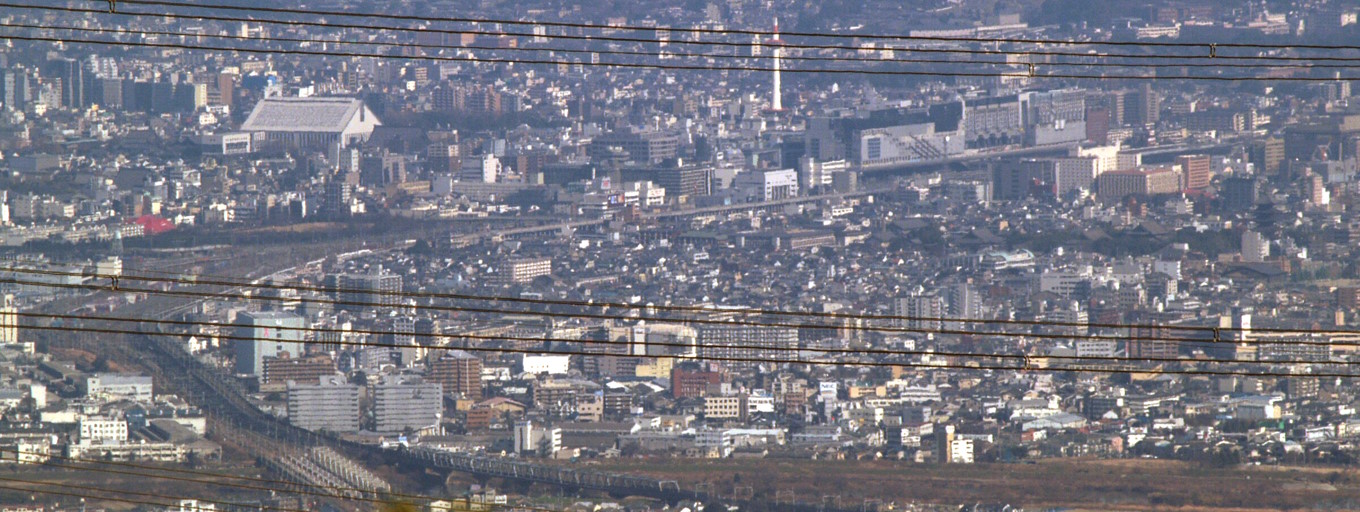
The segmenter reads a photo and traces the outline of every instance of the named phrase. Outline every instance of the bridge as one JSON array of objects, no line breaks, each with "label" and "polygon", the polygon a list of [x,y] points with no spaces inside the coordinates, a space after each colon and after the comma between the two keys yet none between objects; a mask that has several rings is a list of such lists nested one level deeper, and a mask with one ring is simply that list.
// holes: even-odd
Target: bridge
[{"label": "bridge", "polygon": [[579,469],[535,463],[503,457],[460,452],[451,452],[419,447],[404,450],[410,457],[437,468],[489,477],[549,484],[567,488],[590,489],[619,494],[647,496],[667,500],[696,497],[694,493],[684,494],[676,481]]},{"label": "bridge", "polygon": [[825,503],[818,503],[772,500],[758,500],[753,494],[744,499],[724,498],[698,488],[688,491],[683,490],[676,481],[551,465],[504,457],[462,452],[452,452],[422,447],[391,449],[411,461],[436,469],[466,473],[476,476],[552,485],[567,489],[603,491],[616,496],[646,496],[671,503],[688,499],[707,503],[718,501],[747,508],[754,504],[769,505],[774,501],[772,510],[800,512],[863,512],[864,508],[846,508],[829,506]]}]

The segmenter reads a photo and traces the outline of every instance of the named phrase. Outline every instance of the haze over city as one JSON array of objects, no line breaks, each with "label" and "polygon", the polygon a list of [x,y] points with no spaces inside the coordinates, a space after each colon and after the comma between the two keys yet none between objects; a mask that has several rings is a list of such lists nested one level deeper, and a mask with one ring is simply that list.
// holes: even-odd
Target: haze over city
[{"label": "haze over city", "polygon": [[1351,103],[1360,63],[1360,2],[1331,0],[1078,2],[1070,0],[778,1],[218,0],[0,1],[0,467],[0,511],[907,511],[1359,509],[1360,335],[1360,102]]}]

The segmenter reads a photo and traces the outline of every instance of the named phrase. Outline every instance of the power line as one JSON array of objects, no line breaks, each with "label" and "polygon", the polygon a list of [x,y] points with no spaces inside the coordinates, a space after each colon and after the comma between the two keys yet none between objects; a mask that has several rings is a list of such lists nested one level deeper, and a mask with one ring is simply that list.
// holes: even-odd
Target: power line
[{"label": "power line", "polygon": [[[676,53],[640,51],[574,49],[551,47],[511,47],[464,45],[455,47],[439,44],[299,38],[272,36],[259,37],[235,35],[114,28],[97,28],[10,23],[4,27],[46,30],[58,30],[88,33],[223,39],[262,42],[356,45],[445,50],[478,50],[524,52],[550,52],[573,54],[635,56],[658,58],[697,58],[769,60],[777,57],[771,55],[755,55],[747,56],[730,54],[681,52]],[[1296,63],[1276,64],[1210,63],[1141,63],[1135,64],[1112,62],[1042,62],[1035,65],[1073,67],[1165,68],[1254,69],[1359,69],[1360,64],[1306,64]],[[1020,62],[906,58],[832,57],[786,55],[777,58],[787,61],[862,62],[877,64],[908,64],[989,65],[1016,67],[1024,67],[1028,64]],[[10,4],[0,3],[1,8]]]},{"label": "power line", "polygon": [[[1208,334],[1217,334],[1247,331],[1265,333],[1342,335],[1360,335],[1360,329],[1268,328],[1218,327],[1168,324],[1090,323],[1061,321],[941,317],[785,310],[742,307],[697,306],[645,304],[435,292],[397,291],[271,283],[262,278],[247,282],[234,277],[145,270],[137,270],[159,274],[163,277],[128,274],[105,274],[10,267],[0,267],[0,273],[7,272],[64,277],[88,277],[96,279],[128,280],[186,285],[205,285],[321,293],[351,293],[400,298],[460,300],[516,303],[549,306],[569,306],[602,309],[651,310],[703,314],[805,317],[836,320],[923,322],[1054,327],[1101,328],[1139,330],[1187,331]],[[842,324],[801,324],[731,323],[737,325],[807,328],[831,328],[853,330],[923,333],[921,329],[902,329]],[[584,316],[557,312],[522,310],[477,310],[469,312],[507,313],[552,316]],[[626,317],[614,315],[605,318],[635,320],[649,320],[705,323],[705,319],[641,317]],[[1183,338],[1121,336],[1117,339],[1153,339],[1166,341],[1203,342],[1210,338]],[[931,329],[924,333],[963,334],[1029,335],[1034,333],[1010,333],[982,331],[943,332]],[[380,303],[342,302],[320,302],[335,305],[355,305],[388,306]],[[433,305],[404,305],[400,307],[420,309],[441,309]],[[1108,339],[1103,337],[1085,338],[1081,335],[1060,335],[1085,339]],[[453,311],[468,311],[459,307]]]},{"label": "power line", "polygon": [[[21,4],[0,3],[0,7],[48,10],[66,12],[138,17],[147,16],[175,18],[191,18],[199,20],[280,25],[293,27],[300,26],[365,30],[381,30],[448,35],[472,34],[477,35],[525,37],[592,42],[631,42],[649,44],[665,43],[679,45],[748,48],[754,46],[773,48],[775,46],[725,41],[675,41],[656,39],[560,34],[540,34],[473,29],[455,30],[432,28],[383,26],[297,20],[284,20],[192,14],[137,12],[108,12],[102,9],[88,9],[59,6],[41,6]],[[1207,60],[1298,61],[1325,61],[1360,62],[1360,58],[1326,56],[1304,57],[1225,55],[1118,54],[1095,52],[1071,52],[959,48],[909,48],[905,47],[865,48],[854,46],[786,43],[778,46],[786,49],[859,51],[872,50],[889,50],[919,53],[1059,57],[1145,59]],[[476,49],[484,47],[464,47]]]},{"label": "power line", "polygon": [[[0,39],[73,44],[77,43],[116,46],[235,52],[281,55],[304,55],[326,57],[340,57],[373,58],[410,61],[415,60],[479,63],[513,64],[574,65],[601,67],[670,70],[721,71],[744,71],[767,72],[774,68],[748,67],[719,67],[586,61],[576,62],[533,59],[511,59],[476,57],[457,57],[393,55],[350,52],[265,49],[222,47],[177,43],[160,43],[80,39],[0,34]],[[780,70],[785,73],[839,73],[865,75],[947,77],[971,76],[976,77],[1014,77],[1090,79],[1159,79],[1157,77],[1057,75],[1050,74],[1032,75],[1025,73],[986,73],[864,70],[834,69],[802,69],[792,68]],[[1202,77],[1176,77],[1180,79],[1209,80],[1260,80],[1255,78]],[[1312,78],[1290,77],[1296,81],[1331,81],[1339,78],[1320,79]]]},{"label": "power line", "polygon": [[[645,305],[624,303],[431,292],[370,290],[352,288],[315,286],[296,284],[283,285],[259,282],[248,282],[227,278],[205,279],[198,276],[180,274],[181,277],[159,277],[128,274],[105,274],[7,267],[0,267],[0,271],[22,274],[133,281],[187,285],[205,285],[303,292],[364,294],[385,297],[503,302],[545,306],[568,306],[599,309],[651,310],[703,314],[736,315],[757,315],[783,317],[806,317],[835,320],[918,322],[1061,327],[1188,331],[1208,334],[1237,331],[1233,328],[1174,325],[1066,322],[1062,321],[966,318],[960,317],[934,317],[856,313],[798,311],[752,308],[726,308],[709,306]],[[805,328],[843,328],[875,331],[921,333],[919,329],[894,331],[895,327],[878,327],[837,324],[798,324],[754,323],[706,319],[676,319],[661,317],[623,317],[611,315],[600,317],[606,319],[624,318],[638,320],[681,321],[718,324]],[[485,309],[428,305],[403,306],[419,309],[486,313],[518,313],[551,316],[589,317],[593,314],[571,314],[548,311]],[[316,303],[351,306],[382,306],[386,304],[349,301],[331,301],[307,298]],[[1312,330],[1279,330],[1278,332],[1316,332]],[[1174,341],[1201,341],[1201,338],[1183,338]],[[1358,329],[1348,334],[1360,334]]]},{"label": "power line", "polygon": [[[434,338],[491,341],[531,342],[634,347],[640,344],[645,346],[690,349],[709,349],[740,350],[851,355],[912,356],[938,356],[1027,360],[1038,357],[1087,361],[1156,362],[1240,362],[1221,360],[1204,360],[1158,357],[1078,356],[1040,356],[1021,354],[958,352],[927,350],[808,348],[793,346],[747,345],[737,344],[716,344],[704,345],[679,342],[641,342],[566,338],[460,334],[430,334]],[[14,313],[18,317],[72,320],[88,320],[196,327],[239,328],[243,324],[201,321],[153,320],[102,316],[27,313]],[[347,334],[376,336],[393,335],[426,336],[426,334],[414,332],[305,327],[271,326],[271,328],[284,331],[343,335]],[[397,343],[313,340],[300,340],[301,344],[397,348],[457,349],[447,345],[414,345]],[[110,334],[128,334],[122,330],[103,331],[98,328],[62,326],[21,326],[26,329],[61,331],[72,330]],[[1285,364],[1360,364],[1329,361],[1293,361]],[[259,340],[254,337],[230,336],[225,339]],[[633,354],[594,353],[595,355],[629,356]],[[677,354],[666,357],[686,358],[690,356]],[[195,336],[193,333],[176,333],[182,336]]]},{"label": "power line", "polygon": [[[1020,336],[1047,339],[1126,340],[1153,339],[1168,341],[1193,342],[1211,341],[1211,338],[1171,337],[1159,336],[1037,333],[953,329],[817,323],[797,323],[684,317],[622,316],[617,314],[497,309],[499,308],[427,304],[423,305],[386,304],[368,301],[353,301],[315,297],[297,298],[223,292],[202,292],[183,290],[160,290],[152,288],[126,288],[117,284],[118,278],[110,278],[111,285],[55,283],[9,279],[0,279],[0,284],[30,285],[74,289],[137,292],[205,298],[230,298],[244,300],[287,302],[305,302],[337,306],[386,307],[431,311],[539,316],[574,319],[622,320],[633,321],[640,320],[664,322],[727,326],[772,327],[800,329],[832,329],[865,332],[924,334],[991,335],[1006,337]],[[1056,322],[1047,325],[1040,320],[1033,325],[1065,326],[1069,323]],[[931,322],[946,322],[933,318],[909,317]],[[947,323],[969,323],[958,319],[949,319]],[[1134,326],[1133,329],[1156,329],[1156,327]],[[253,286],[240,283],[240,288]],[[199,284],[214,284],[209,281]],[[324,287],[316,290],[324,292]]]},{"label": "power line", "polygon": [[[636,63],[582,61],[578,62],[534,59],[432,56],[428,55],[398,55],[289,49],[267,49],[211,46],[180,43],[158,43],[139,41],[114,41],[0,34],[0,39],[73,44],[80,43],[113,46],[180,49],[286,55],[304,55],[328,57],[373,58],[409,61],[414,60],[475,63],[565,65],[616,68],[671,70],[773,72],[774,68],[747,66],[729,66],[723,67]],[[1018,78],[1093,80],[1180,80],[1237,82],[1248,81],[1289,81],[1312,82],[1347,80],[1360,80],[1360,77],[1295,77],[1181,75],[1169,77],[1141,75],[1084,75],[1049,73],[993,73],[890,70],[782,68],[780,72],[803,74],[831,73],[883,76]],[[1027,65],[1032,71],[1042,64],[1031,63]]]},{"label": "power line", "polygon": [[356,17],[421,22],[479,23],[587,29],[605,29],[635,31],[667,31],[693,34],[808,37],[817,38],[850,38],[880,40],[893,40],[1003,44],[1074,45],[1135,47],[1193,48],[1313,49],[1322,50],[1349,50],[1360,49],[1358,45],[1281,44],[1135,41],[1076,41],[1030,38],[999,38],[923,36],[905,34],[829,34],[812,32],[782,31],[778,33],[745,29],[717,29],[693,27],[650,27],[631,25],[599,25],[570,22],[418,16],[387,13],[359,13],[343,11],[302,10],[281,8],[194,4],[161,0],[118,0],[123,3],[169,7],[184,7],[209,10],[213,9],[272,13],[277,14]]},{"label": "power line", "polygon": [[[1179,358],[1096,356],[1055,356],[916,350],[880,351],[892,355],[914,355],[981,359],[985,358],[1018,361],[1024,366],[1005,365],[949,364],[872,361],[821,361],[796,358],[788,359],[700,354],[692,355],[633,354],[516,348],[512,347],[432,346],[376,342],[300,340],[283,340],[263,337],[217,334],[216,338],[237,341],[264,341],[319,345],[350,346],[438,350],[462,350],[472,352],[628,357],[700,360],[727,362],[853,366],[910,367],[921,369],[937,368],[1061,371],[1089,371],[1109,373],[1156,373],[1224,375],[1307,376],[1360,377],[1360,374],[1340,373],[1285,373],[1194,370],[1189,372],[1158,369],[1099,369],[1088,367],[1031,367],[1036,360],[1122,362],[1130,363],[1151,362],[1185,363],[1226,363],[1294,366],[1299,365],[1333,365],[1351,367],[1360,362],[1315,361],[1249,362],[1215,359],[1204,360]],[[438,336],[444,339],[461,339],[465,340],[547,342],[587,346],[598,345],[632,347],[635,342],[544,337],[523,337],[459,334]],[[192,333],[156,332],[141,330],[67,326],[26,326],[20,328],[35,330],[107,334],[181,337],[197,335]],[[826,349],[721,344],[704,347],[683,343],[649,342],[645,345],[688,348],[717,348],[731,350],[757,350],[783,352],[822,352]],[[192,321],[179,321],[98,317],[102,320],[162,325],[215,327],[241,327],[243,325]],[[333,328],[271,326],[276,329],[343,334],[347,331]],[[26,317],[67,318],[82,318],[77,315],[53,315],[33,313],[15,313]],[[352,333],[394,334],[382,331],[348,331]],[[876,353],[867,349],[849,351],[853,353]]]},{"label": "power line", "polygon": [[[1197,343],[1230,343],[1236,341],[1222,337],[1224,332],[1246,331],[1240,328],[1220,328],[1189,326],[1122,324],[1093,324],[1113,328],[1125,328],[1137,331],[1175,330],[1174,327],[1210,334],[1212,338],[1136,334],[1116,335],[981,331],[965,329],[921,328],[862,325],[773,322],[680,317],[628,316],[593,313],[573,313],[550,311],[512,310],[456,306],[386,304],[368,301],[351,301],[311,297],[303,298],[282,297],[222,292],[203,292],[119,287],[117,276],[109,275],[111,285],[50,283],[9,279],[0,279],[0,284],[43,286],[71,289],[125,291],[204,298],[231,298],[243,300],[262,300],[280,302],[308,302],[320,304],[372,307],[396,307],[432,311],[501,314],[517,314],[575,319],[586,318],[605,320],[643,320],[678,323],[807,329],[831,329],[864,332],[943,334],[1073,340],[1154,341]],[[298,291],[333,292],[338,291],[322,287],[286,286],[200,280],[178,281],[206,285],[269,288]],[[862,319],[912,320],[945,323],[989,323],[985,319],[914,317],[890,315],[865,315]],[[1263,329],[1254,331],[1266,333],[1355,335],[1360,331],[1326,331],[1298,329]],[[1094,325],[1069,322],[999,320],[995,323],[1016,323],[1031,326],[1078,327]],[[1264,344],[1337,345],[1339,342],[1308,342],[1304,340],[1251,340]],[[24,269],[0,269],[20,273],[79,276],[88,274]],[[512,301],[513,297],[468,296],[475,300],[494,301],[501,299]],[[133,275],[130,280],[161,282],[177,282],[169,278],[139,278]],[[344,289],[339,291],[382,295],[383,292],[352,289]],[[805,313],[770,310],[788,316],[800,316]],[[648,306],[630,306],[630,309],[646,309]],[[752,314],[763,310],[752,310]]]}]

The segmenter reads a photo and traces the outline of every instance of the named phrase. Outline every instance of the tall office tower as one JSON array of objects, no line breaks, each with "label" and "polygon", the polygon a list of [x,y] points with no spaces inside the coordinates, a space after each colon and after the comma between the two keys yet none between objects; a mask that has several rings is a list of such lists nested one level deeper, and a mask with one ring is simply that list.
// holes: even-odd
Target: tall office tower
[{"label": "tall office tower", "polygon": [[13,294],[5,294],[0,301],[0,345],[9,345],[18,343],[18,317]]},{"label": "tall office tower", "polygon": [[287,383],[287,409],[289,423],[297,427],[312,431],[325,431],[337,433],[350,433],[359,431],[360,415],[360,387],[344,381],[340,376],[330,376],[322,379],[318,384],[299,384],[291,381]]},{"label": "tall office tower", "polygon": [[917,329],[940,329],[942,325],[940,318],[945,317],[945,303],[942,297],[935,293],[921,293],[899,298],[894,301],[894,315],[902,318],[898,320],[900,325]]},{"label": "tall office tower", "polygon": [[1161,99],[1159,94],[1153,90],[1151,83],[1144,83],[1141,87],[1125,97],[1125,116],[1129,124],[1136,125],[1152,125],[1158,122],[1160,113]]},{"label": "tall office tower", "polygon": [[710,357],[730,360],[724,362],[724,366],[736,368],[753,366],[757,363],[743,360],[761,358],[767,355],[766,348],[796,347],[799,341],[797,328],[786,327],[737,325],[708,325],[697,329],[701,357]]},{"label": "tall office tower", "polygon": [[480,359],[462,350],[453,350],[432,364],[429,375],[431,381],[442,386],[444,391],[452,395],[461,394],[471,398],[480,398],[482,394],[481,371],[482,365]]},{"label": "tall office tower", "polygon": [[1212,178],[1212,159],[1207,155],[1185,155],[1177,157],[1176,162],[1181,168],[1183,190],[1190,191],[1202,190],[1208,187]]},{"label": "tall office tower", "polygon": [[23,68],[14,68],[0,71],[0,107],[14,111],[23,111],[32,100],[32,89],[27,71]]},{"label": "tall office tower", "polygon": [[372,390],[373,401],[374,432],[383,433],[399,433],[409,431],[418,432],[438,429],[443,413],[443,389],[439,384],[389,379],[374,386]]},{"label": "tall office tower", "polygon": [[334,290],[338,301],[337,307],[344,310],[357,311],[394,306],[399,303],[398,295],[402,289],[402,279],[400,275],[394,274],[379,267],[374,272],[367,274],[344,274],[329,276],[330,288]]},{"label": "tall office tower", "polygon": [[86,91],[87,81],[85,77],[85,68],[82,62],[74,59],[61,58],[48,61],[48,71],[53,78],[59,79],[62,85],[61,90],[61,105],[66,108],[77,109],[87,105]]},{"label": "tall office tower", "polygon": [[261,375],[263,368],[263,362],[266,357],[278,357],[286,355],[294,357],[302,355],[304,348],[304,333],[301,329],[306,327],[304,318],[295,314],[279,312],[243,312],[238,315],[236,333],[236,373],[257,376]]}]

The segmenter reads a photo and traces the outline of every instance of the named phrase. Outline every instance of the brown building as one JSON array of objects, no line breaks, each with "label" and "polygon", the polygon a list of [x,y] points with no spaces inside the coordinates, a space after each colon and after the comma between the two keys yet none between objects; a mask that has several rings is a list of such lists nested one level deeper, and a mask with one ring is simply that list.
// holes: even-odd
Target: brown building
[{"label": "brown building", "polygon": [[264,358],[261,384],[285,384],[289,381],[293,381],[299,384],[319,384],[321,378],[326,376],[335,375],[337,371],[334,361],[331,356],[323,354],[299,358]]},{"label": "brown building", "polygon": [[446,393],[452,395],[462,395],[475,398],[481,396],[482,392],[481,372],[482,364],[480,359],[464,351],[457,350],[451,352],[435,362],[431,366],[428,380],[441,385]]},{"label": "brown building", "polygon": [[470,430],[489,428],[494,418],[499,414],[497,410],[487,407],[474,407],[467,412],[467,417],[465,427]]},{"label": "brown building", "polygon": [[1188,191],[1203,190],[1209,186],[1212,176],[1212,159],[1207,155],[1184,155],[1177,157],[1176,162],[1181,168],[1183,183],[1182,189]]},{"label": "brown building", "polygon": [[488,86],[480,85],[445,83],[435,90],[432,96],[433,109],[440,112],[457,112],[495,116],[504,113],[501,93]]},{"label": "brown building", "polygon": [[1104,106],[1092,106],[1087,109],[1085,118],[1086,122],[1086,139],[1098,145],[1104,145],[1108,143],[1108,137],[1111,124],[1111,113],[1108,107]]},{"label": "brown building", "polygon": [[723,383],[723,376],[721,372],[678,368],[674,368],[671,373],[672,396],[677,399],[684,398],[695,398],[704,396],[707,392],[709,386]]},{"label": "brown building", "polygon": [[1126,197],[1135,195],[1146,196],[1174,193],[1180,189],[1181,181],[1180,177],[1172,168],[1154,168],[1103,172],[1097,179],[1097,192],[1100,200],[1107,203],[1120,200]]},{"label": "brown building", "polygon": [[1127,344],[1127,356],[1131,358],[1173,358],[1178,357],[1180,347],[1178,341],[1173,341],[1172,338],[1184,337],[1184,333],[1165,328],[1153,326],[1141,326],[1132,330],[1131,338]]},{"label": "brown building", "polygon": [[1270,176],[1278,175],[1281,171],[1285,158],[1285,141],[1280,138],[1269,138],[1252,141],[1249,154],[1249,161],[1256,166],[1256,174]]},{"label": "brown building", "polygon": [[1337,301],[1340,308],[1352,310],[1357,309],[1360,305],[1360,288],[1356,287],[1341,287],[1336,290]]}]

